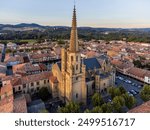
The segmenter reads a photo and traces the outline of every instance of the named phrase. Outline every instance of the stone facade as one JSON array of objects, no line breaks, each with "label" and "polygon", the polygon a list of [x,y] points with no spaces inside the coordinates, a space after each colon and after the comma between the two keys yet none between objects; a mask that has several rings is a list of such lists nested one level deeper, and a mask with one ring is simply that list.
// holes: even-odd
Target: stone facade
[{"label": "stone facade", "polygon": [[101,92],[107,89],[107,87],[113,86],[115,81],[115,72],[107,57],[102,56],[98,58],[95,58],[81,59],[81,54],[79,50],[78,39],[77,30],[76,15],[76,11],[74,7],[71,35],[70,42],[70,47],[68,48],[62,48],[61,51],[61,62],[59,63],[54,64],[52,68],[52,72],[54,77],[57,77],[58,82],[57,86],[53,87],[52,88],[52,92],[56,93],[53,95],[59,95],[59,98],[66,102],[66,103],[71,101],[80,103],[81,102],[85,103],[86,105],[87,97],[92,95],[96,92]]},{"label": "stone facade", "polygon": [[59,90],[58,88],[59,97],[65,101],[66,102],[74,101],[75,102],[81,102],[86,103],[86,96],[87,98],[86,92],[85,73],[85,67],[82,63],[81,65],[81,54],[79,53],[78,40],[77,30],[76,15],[76,11],[74,7],[73,15],[72,28],[71,33],[70,44],[70,48],[68,49],[62,48],[61,53],[61,65],[60,69],[56,63],[52,68],[53,75],[57,77],[59,82]]}]

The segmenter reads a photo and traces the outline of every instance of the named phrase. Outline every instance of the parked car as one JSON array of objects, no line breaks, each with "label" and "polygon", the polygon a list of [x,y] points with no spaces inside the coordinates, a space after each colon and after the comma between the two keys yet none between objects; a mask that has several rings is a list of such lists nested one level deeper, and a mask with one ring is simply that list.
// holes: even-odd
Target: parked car
[{"label": "parked car", "polygon": [[137,87],[138,87],[138,84],[135,83],[134,86]]},{"label": "parked car", "polygon": [[125,82],[131,84],[132,82],[131,81],[127,79],[126,81],[125,79]]},{"label": "parked car", "polygon": [[108,102],[112,102],[112,100],[110,99],[108,99]]},{"label": "parked car", "polygon": [[139,91],[135,90],[134,90],[138,95],[139,93]]},{"label": "parked car", "polygon": [[136,95],[138,94],[134,91],[136,90],[131,90],[130,93],[134,94],[132,95]]},{"label": "parked car", "polygon": [[128,95],[131,96],[135,96],[133,94],[128,91]]},{"label": "parked car", "polygon": [[125,79],[121,77],[117,77],[119,78],[118,79],[123,80]]},{"label": "parked car", "polygon": [[129,79],[128,82],[130,85],[132,83]]}]

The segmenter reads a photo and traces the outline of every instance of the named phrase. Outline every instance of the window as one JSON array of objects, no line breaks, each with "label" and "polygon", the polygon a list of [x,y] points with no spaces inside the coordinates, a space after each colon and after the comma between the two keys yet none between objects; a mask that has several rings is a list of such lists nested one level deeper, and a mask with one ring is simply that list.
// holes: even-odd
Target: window
[{"label": "window", "polygon": [[76,60],[78,63],[78,56],[76,56]]},{"label": "window", "polygon": [[106,85],[104,82],[104,87]]},{"label": "window", "polygon": [[46,80],[44,80],[44,84],[46,84]]},{"label": "window", "polygon": [[18,89],[20,92],[21,88],[20,85]]},{"label": "window", "polygon": [[2,82],[0,80],[0,87],[2,87]]},{"label": "window", "polygon": [[78,92],[76,95],[76,98],[78,98]]},{"label": "window", "polygon": [[41,88],[37,87],[37,91],[39,91],[39,89]]},{"label": "window", "polygon": [[73,56],[71,56],[71,61],[73,61]]},{"label": "window", "polygon": [[31,83],[31,86],[34,86],[34,83]]},{"label": "window", "polygon": [[23,88],[26,88],[26,84],[23,84]]},{"label": "window", "polygon": [[15,88],[13,88],[13,93],[15,93]]},{"label": "window", "polygon": [[39,82],[37,82],[37,85],[39,85]]},{"label": "window", "polygon": [[76,80],[78,80],[78,77],[76,77]]},{"label": "window", "polygon": [[78,65],[76,65],[76,70],[78,70]]},{"label": "window", "polygon": [[31,92],[34,92],[34,89],[32,87]]},{"label": "window", "polygon": [[49,83],[49,80],[46,81]]}]

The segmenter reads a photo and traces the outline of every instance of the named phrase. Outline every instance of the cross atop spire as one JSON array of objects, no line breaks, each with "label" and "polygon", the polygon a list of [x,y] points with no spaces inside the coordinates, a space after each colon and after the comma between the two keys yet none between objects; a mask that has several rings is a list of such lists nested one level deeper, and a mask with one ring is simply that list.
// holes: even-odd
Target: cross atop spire
[{"label": "cross atop spire", "polygon": [[[76,8],[74,3],[73,17],[72,20],[72,28],[71,32],[70,45],[70,51],[73,52],[77,52],[78,50],[78,40],[77,27],[76,13]],[[74,1],[75,3],[75,0]]]}]

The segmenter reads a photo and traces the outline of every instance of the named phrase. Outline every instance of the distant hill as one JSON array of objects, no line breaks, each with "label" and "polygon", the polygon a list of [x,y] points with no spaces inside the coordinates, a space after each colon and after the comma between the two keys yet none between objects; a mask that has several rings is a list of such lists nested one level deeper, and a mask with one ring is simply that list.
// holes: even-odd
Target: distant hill
[{"label": "distant hill", "polygon": [[[70,33],[71,27],[65,26],[44,26],[34,23],[29,24],[25,23],[21,23],[21,24],[14,25],[6,24],[0,24],[0,40],[14,40],[19,39],[17,40],[28,39],[40,39],[38,40],[45,39],[50,39],[54,40],[59,39],[69,39],[70,37]],[[78,27],[78,35],[80,39],[87,40],[87,41],[90,40],[94,39],[99,40],[104,40],[108,41],[113,40],[121,40],[125,38],[127,41],[142,42],[150,43],[150,28],[102,28],[84,27]]]},{"label": "distant hill", "polygon": [[[29,24],[27,23],[22,23],[20,24],[15,25],[7,24],[0,24],[0,31],[20,31],[35,30],[42,30],[42,31],[47,29],[58,28],[67,29],[71,27],[65,26],[45,26],[34,23]],[[95,31],[108,32],[106,31],[110,32],[127,31],[139,31],[146,32],[150,32],[150,28],[130,28],[126,29],[120,28],[100,28],[84,27],[79,27],[80,30],[90,30]]]},{"label": "distant hill", "polygon": [[7,24],[0,24],[0,31],[20,31],[35,30],[43,30],[41,31],[51,28],[70,28],[66,26],[43,26],[38,24],[32,23],[30,24],[26,23],[22,23],[20,24],[15,25]]}]

